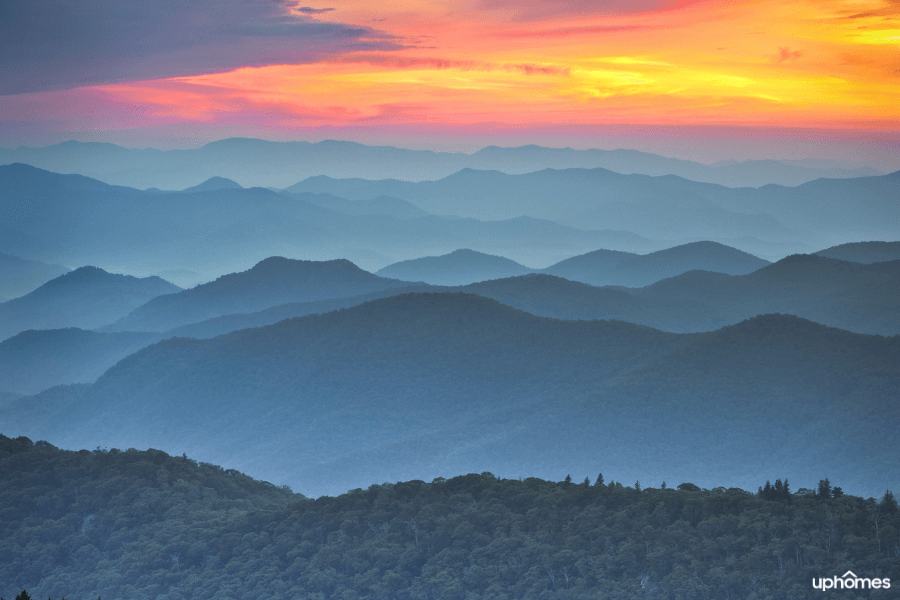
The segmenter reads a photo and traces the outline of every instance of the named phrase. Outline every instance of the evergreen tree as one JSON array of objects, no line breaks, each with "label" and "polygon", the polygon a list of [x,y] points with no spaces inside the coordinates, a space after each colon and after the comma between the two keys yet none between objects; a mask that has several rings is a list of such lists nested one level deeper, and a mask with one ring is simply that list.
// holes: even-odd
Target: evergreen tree
[{"label": "evergreen tree", "polygon": [[600,486],[604,485],[604,479],[602,473],[599,473],[597,477],[596,481],[594,485],[596,486]]},{"label": "evergreen tree", "polygon": [[817,490],[816,496],[821,500],[828,500],[832,498],[831,491],[831,485],[827,477],[823,480],[820,480]]}]

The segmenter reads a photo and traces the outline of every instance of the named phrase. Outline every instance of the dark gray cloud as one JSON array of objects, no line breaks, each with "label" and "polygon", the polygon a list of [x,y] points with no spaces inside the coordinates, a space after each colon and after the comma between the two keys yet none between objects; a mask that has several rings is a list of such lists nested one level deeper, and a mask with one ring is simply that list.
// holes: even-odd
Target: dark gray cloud
[{"label": "dark gray cloud", "polygon": [[367,27],[316,21],[307,16],[291,14],[289,9],[298,8],[306,14],[328,10],[299,7],[293,0],[0,0],[0,95],[43,91],[106,83],[222,72],[241,67],[315,62],[344,52],[366,50],[390,50],[402,47],[402,41]]}]

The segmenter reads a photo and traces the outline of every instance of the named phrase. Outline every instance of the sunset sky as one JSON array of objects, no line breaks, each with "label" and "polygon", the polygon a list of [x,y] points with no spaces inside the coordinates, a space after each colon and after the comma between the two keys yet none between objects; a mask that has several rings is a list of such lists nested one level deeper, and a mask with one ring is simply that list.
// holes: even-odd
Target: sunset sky
[{"label": "sunset sky", "polygon": [[720,158],[836,158],[887,167],[900,151],[900,0],[705,1],[701,0],[454,0],[435,2],[404,0],[343,0],[315,5],[282,0],[11,0],[0,6],[0,146],[46,145],[69,139],[112,141],[126,146],[193,147],[222,137],[243,136],[279,140],[343,139],[420,148],[470,151],[490,144],[636,148],[710,162]]}]

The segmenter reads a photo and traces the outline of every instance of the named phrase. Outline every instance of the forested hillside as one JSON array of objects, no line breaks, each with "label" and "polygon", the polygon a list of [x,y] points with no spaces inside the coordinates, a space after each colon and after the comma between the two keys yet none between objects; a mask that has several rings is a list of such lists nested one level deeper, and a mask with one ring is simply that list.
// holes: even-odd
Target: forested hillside
[{"label": "forested hillside", "polygon": [[308,494],[337,493],[376,480],[423,479],[491,469],[504,474],[549,476],[563,465],[587,470],[598,456],[615,457],[616,469],[649,480],[678,477],[706,485],[748,486],[778,465],[806,478],[825,470],[844,481],[848,492],[874,494],[885,478],[897,479],[895,430],[900,422],[895,390],[900,388],[900,339],[854,334],[783,315],[766,315],[706,334],[673,334],[622,322],[557,320],[537,317],[472,294],[403,294],[322,315],[308,316],[205,340],[171,338],[126,357],[91,385],[57,388],[0,405],[0,428],[13,433],[48,439],[70,448],[94,444],[153,447],[187,452],[206,462],[221,462]]},{"label": "forested hillside", "polygon": [[603,479],[600,463],[589,476],[560,474],[559,481],[502,479],[488,472],[426,481],[376,484],[338,496],[312,500],[230,470],[153,450],[58,450],[49,443],[0,436],[0,592],[9,599],[25,588],[33,598],[176,599],[242,600],[248,598],[304,600],[318,598],[385,599],[462,598],[575,600],[699,599],[770,600],[819,598],[811,579],[839,575],[852,568],[859,577],[890,578],[892,589],[857,591],[848,598],[894,599],[900,568],[900,517],[893,494],[867,499],[842,494],[837,481],[781,482],[753,494],[738,488],[703,490],[689,482],[638,482],[628,485]]}]

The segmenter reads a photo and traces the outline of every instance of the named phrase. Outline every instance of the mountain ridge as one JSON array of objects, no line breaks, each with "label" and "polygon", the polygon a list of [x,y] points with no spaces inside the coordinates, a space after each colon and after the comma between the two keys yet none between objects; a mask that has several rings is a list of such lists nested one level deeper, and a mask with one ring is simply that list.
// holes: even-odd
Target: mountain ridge
[{"label": "mountain ridge", "polygon": [[113,183],[142,189],[172,185],[180,190],[226,173],[246,186],[284,187],[291,184],[290,177],[299,168],[308,169],[307,175],[329,174],[341,177],[398,178],[413,180],[437,179],[467,166],[520,173],[561,166],[602,167],[618,172],[654,175],[677,174],[693,180],[727,184],[732,187],[758,186],[774,182],[793,185],[826,176],[847,177],[881,174],[873,168],[797,165],[776,161],[746,161],[717,167],[636,150],[615,150],[551,148],[532,145],[508,148],[488,146],[472,154],[413,150],[388,146],[368,146],[350,141],[328,140],[317,142],[275,142],[249,138],[228,138],[207,143],[200,148],[162,151],[153,149],[128,149],[111,144],[102,145],[72,141],[42,148],[0,149],[0,162],[26,162],[54,170],[75,171]]},{"label": "mountain ridge", "polygon": [[181,289],[157,277],[138,278],[133,276],[112,274],[96,267],[81,267],[51,280],[28,294],[0,304],[0,341],[30,329],[56,329],[64,327],[77,327],[88,329],[103,326],[157,296]]}]

